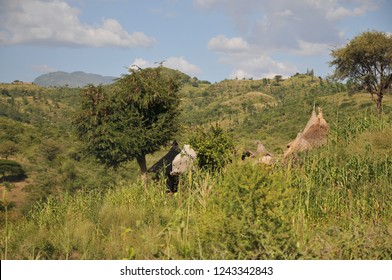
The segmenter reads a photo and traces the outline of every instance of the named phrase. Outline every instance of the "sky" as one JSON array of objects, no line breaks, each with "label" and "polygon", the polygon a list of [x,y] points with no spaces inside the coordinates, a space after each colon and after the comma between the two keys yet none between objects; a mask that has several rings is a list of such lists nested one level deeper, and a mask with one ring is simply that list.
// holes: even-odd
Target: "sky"
[{"label": "sky", "polygon": [[127,69],[133,65],[143,68],[156,66],[162,60],[164,66],[179,70],[193,77],[214,82],[226,79],[243,78],[257,79],[279,75],[286,77],[312,69],[317,76],[325,77],[333,71],[329,66],[331,50],[344,46],[347,42],[363,32],[374,30],[392,33],[392,1],[386,0],[176,0],[0,0],[0,82],[11,82],[15,80],[30,81],[43,74],[56,71],[72,72],[77,71],[117,77],[127,73]]}]

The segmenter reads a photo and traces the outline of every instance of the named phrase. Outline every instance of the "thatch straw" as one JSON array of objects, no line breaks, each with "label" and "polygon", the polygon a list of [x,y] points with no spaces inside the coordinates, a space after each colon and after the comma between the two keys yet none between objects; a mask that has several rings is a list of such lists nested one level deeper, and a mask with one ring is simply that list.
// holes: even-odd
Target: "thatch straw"
[{"label": "thatch straw", "polygon": [[299,152],[305,151],[314,148],[322,146],[326,141],[326,136],[328,132],[329,127],[323,116],[321,108],[318,108],[319,113],[316,115],[315,107],[314,107],[310,118],[305,127],[304,132],[299,132],[295,140],[289,143],[286,148],[288,148],[284,154],[284,157],[288,157],[288,156],[297,154]]}]

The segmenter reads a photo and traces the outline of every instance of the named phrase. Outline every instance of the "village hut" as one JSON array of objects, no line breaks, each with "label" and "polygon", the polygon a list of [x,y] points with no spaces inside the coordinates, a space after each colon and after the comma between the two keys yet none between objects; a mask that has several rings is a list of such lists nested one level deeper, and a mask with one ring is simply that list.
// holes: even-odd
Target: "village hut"
[{"label": "village hut", "polygon": [[302,132],[300,131],[295,139],[287,145],[287,149],[284,154],[284,158],[291,156],[295,156],[299,152],[307,151],[308,150],[322,146],[326,143],[329,126],[325,119],[324,119],[322,110],[319,106],[317,115],[316,111],[314,106],[310,118]]},{"label": "village hut", "polygon": [[273,160],[273,156],[265,147],[260,141],[256,141],[256,143],[257,147],[255,152],[250,151],[252,150],[247,149],[242,155],[242,160],[244,160],[248,157],[250,158],[257,159],[258,162],[266,164],[272,164]]}]

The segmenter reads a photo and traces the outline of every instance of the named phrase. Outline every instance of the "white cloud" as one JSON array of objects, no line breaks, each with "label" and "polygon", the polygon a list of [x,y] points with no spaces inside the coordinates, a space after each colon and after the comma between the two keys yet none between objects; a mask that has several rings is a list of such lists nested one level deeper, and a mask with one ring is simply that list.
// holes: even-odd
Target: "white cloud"
[{"label": "white cloud", "polygon": [[[294,66],[289,63],[277,61],[272,59],[271,55],[256,44],[249,43],[245,38],[239,37],[228,38],[222,34],[211,39],[208,44],[208,48],[210,51],[217,52],[220,56],[219,62],[223,64],[231,66],[233,70],[230,75],[230,78],[250,78],[273,77],[276,75],[289,76],[298,71]],[[308,45],[304,44],[304,48]]]},{"label": "white cloud", "polygon": [[113,46],[129,48],[134,47],[148,47],[154,44],[155,39],[146,35],[141,32],[128,33],[116,19],[104,18],[99,26],[93,26],[81,22],[79,18],[80,11],[76,8],[72,7],[63,0],[5,0],[0,2],[0,44],[4,45],[21,44],[76,46],[89,46],[96,47]]},{"label": "white cloud", "polygon": [[340,20],[346,17],[358,16],[362,16],[367,12],[376,10],[379,8],[376,1],[368,0],[353,0],[350,6],[350,1],[340,1],[334,0],[336,1],[331,1],[331,4],[327,6],[326,18],[330,20],[335,21]]},{"label": "white cloud", "polygon": [[220,62],[233,67],[232,77],[254,77],[273,76],[277,74],[285,76],[291,75],[299,71],[291,64],[274,58],[281,56],[298,59],[298,57],[322,55],[328,53],[330,48],[343,42],[344,32],[340,28],[339,22],[345,18],[363,15],[367,12],[376,9],[375,0],[277,0],[273,1],[265,0],[194,0],[195,5],[204,9],[213,9],[224,12],[231,20],[240,35],[228,39],[225,34],[218,35],[210,39],[207,46],[209,50],[218,54]]},{"label": "white cloud", "polygon": [[141,58],[136,58],[133,62],[132,64],[131,62],[130,68],[136,69],[139,68],[144,68],[155,67],[157,66],[153,64],[155,63],[149,62]]},{"label": "white cloud", "polygon": [[328,53],[332,47],[328,44],[322,43],[313,43],[300,40],[298,40],[298,42],[299,50],[295,50],[293,53],[297,55],[303,56],[320,55]]},{"label": "white cloud", "polygon": [[235,59],[232,58],[226,62],[231,64],[235,67],[230,76],[232,78],[261,78],[265,77],[270,78],[274,77],[276,75],[281,75],[285,77],[289,76],[298,71],[296,67],[290,64],[291,63],[277,61],[273,59],[267,55],[261,54],[261,55],[254,57],[243,55],[240,56]]},{"label": "white cloud", "polygon": [[239,32],[239,37],[243,37],[248,44],[257,45],[265,51],[288,51],[301,50],[301,46],[297,42],[302,41],[317,44],[333,44],[341,42],[339,21],[345,18],[350,17],[360,16],[372,10],[377,9],[376,0],[300,0],[296,1],[288,0],[277,0],[273,1],[265,0],[194,0],[196,6],[206,9],[213,9],[224,12],[231,20]]},{"label": "white cloud", "polygon": [[213,6],[214,4],[218,2],[223,2],[219,0],[194,0],[195,4],[201,7],[206,8]]},{"label": "white cloud", "polygon": [[191,76],[201,73],[201,69],[197,66],[191,63],[184,59],[184,57],[169,57],[164,64],[166,67],[179,70]]},{"label": "white cloud", "polygon": [[221,55],[219,61],[222,64],[229,65],[232,69],[231,74],[228,76],[231,78],[261,78],[266,77],[270,78],[276,75],[281,75],[286,77],[298,72],[298,69],[290,63],[286,62],[278,61],[274,59],[269,55],[267,53],[263,53],[262,50],[255,48],[251,48],[247,51],[239,52],[234,52],[228,51],[219,55]]},{"label": "white cloud", "polygon": [[212,51],[222,52],[231,51],[235,52],[238,51],[244,51],[249,50],[250,46],[248,44],[244,39],[240,37],[228,38],[223,35],[218,35],[210,40],[208,43],[208,49]]},{"label": "white cloud", "polygon": [[327,19],[334,20],[338,20],[345,17],[352,16],[359,16],[363,15],[366,11],[361,8],[356,8],[352,10],[349,9],[341,6],[327,12],[327,16],[326,14]]},{"label": "white cloud", "polygon": [[276,14],[276,15],[286,17],[288,17],[293,15],[292,11],[288,9],[287,9],[283,11],[278,11]]},{"label": "white cloud", "polygon": [[[178,70],[182,72],[191,76],[194,76],[201,73],[201,69],[197,66],[189,62],[183,57],[170,57],[162,61],[163,65],[164,66],[169,68]],[[145,60],[142,58],[137,58],[132,62],[130,67],[135,68],[139,67],[142,68],[155,67],[159,66],[160,62],[153,62]]]}]

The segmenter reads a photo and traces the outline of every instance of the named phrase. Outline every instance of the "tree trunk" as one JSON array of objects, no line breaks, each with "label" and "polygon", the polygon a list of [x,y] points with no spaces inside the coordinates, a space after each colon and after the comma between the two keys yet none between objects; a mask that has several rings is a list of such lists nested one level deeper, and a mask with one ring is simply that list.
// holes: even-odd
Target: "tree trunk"
[{"label": "tree trunk", "polygon": [[377,109],[377,113],[380,114],[382,113],[382,105],[383,93],[379,93],[377,97],[376,103]]},{"label": "tree trunk", "polygon": [[146,159],[145,155],[141,155],[141,156],[136,157],[137,162],[140,168],[140,172],[141,178],[146,187],[147,185],[147,168]]}]

